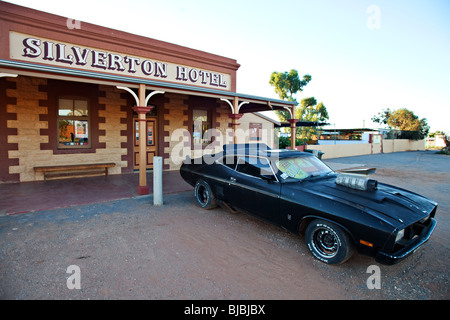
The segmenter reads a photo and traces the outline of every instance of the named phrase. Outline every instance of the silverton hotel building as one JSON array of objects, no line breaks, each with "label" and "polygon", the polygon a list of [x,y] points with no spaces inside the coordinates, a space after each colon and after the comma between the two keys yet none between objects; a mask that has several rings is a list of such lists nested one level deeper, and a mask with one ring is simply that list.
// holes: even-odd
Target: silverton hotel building
[{"label": "silverton hotel building", "polygon": [[[240,65],[235,60],[185,47],[119,31],[7,3],[2,1],[0,5],[0,182],[22,182],[43,180],[60,171],[92,168],[104,170],[106,174],[124,174],[139,171],[138,194],[148,194],[145,171],[152,168],[154,156],[163,157],[163,170],[177,170],[186,151],[193,157],[195,151],[211,150],[239,140],[239,121],[243,114],[276,109],[285,109],[293,113],[295,105],[290,102],[236,93],[236,73]],[[291,119],[291,127],[295,126],[295,119]]]}]

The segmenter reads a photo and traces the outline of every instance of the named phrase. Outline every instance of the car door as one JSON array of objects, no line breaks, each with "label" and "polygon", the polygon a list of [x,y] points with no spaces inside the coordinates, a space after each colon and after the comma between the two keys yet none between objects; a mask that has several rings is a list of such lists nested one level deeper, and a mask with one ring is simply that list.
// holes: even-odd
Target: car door
[{"label": "car door", "polygon": [[230,203],[229,199],[231,191],[230,190],[231,182],[234,181],[234,177],[236,174],[235,170],[237,162],[238,157],[234,155],[229,156],[225,156],[215,161],[215,165],[213,171],[209,174],[214,177],[214,181],[211,185],[214,196],[218,199],[225,202]]},{"label": "car door", "polygon": [[[268,160],[264,157],[238,156],[237,165],[233,174],[228,177],[228,186],[225,191],[227,200],[234,206],[276,224],[280,224],[279,212],[280,190],[280,184],[275,176]],[[269,175],[273,175],[273,181],[266,180],[261,177],[262,174]]]}]

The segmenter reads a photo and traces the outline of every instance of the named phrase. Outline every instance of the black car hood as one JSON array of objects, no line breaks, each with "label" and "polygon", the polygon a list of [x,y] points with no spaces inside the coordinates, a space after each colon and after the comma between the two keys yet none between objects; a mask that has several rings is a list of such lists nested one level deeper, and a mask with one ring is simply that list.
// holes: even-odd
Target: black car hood
[{"label": "black car hood", "polygon": [[431,213],[438,204],[418,194],[390,185],[382,183],[378,183],[378,188],[374,191],[362,191],[339,185],[335,183],[336,178],[332,176],[328,178],[320,178],[313,180],[292,184],[292,188],[301,190],[302,192],[306,191],[322,197],[325,197],[357,208],[392,223],[392,219],[397,221],[396,225],[403,224],[406,226],[422,219]]}]

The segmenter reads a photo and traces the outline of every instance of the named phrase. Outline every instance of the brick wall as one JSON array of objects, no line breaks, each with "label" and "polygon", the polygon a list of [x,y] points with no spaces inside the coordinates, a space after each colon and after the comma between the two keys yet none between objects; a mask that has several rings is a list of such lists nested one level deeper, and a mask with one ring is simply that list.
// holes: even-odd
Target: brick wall
[{"label": "brick wall", "polygon": [[108,169],[110,174],[121,174],[121,167],[125,167],[128,165],[126,160],[124,161],[122,156],[127,155],[128,151],[126,147],[127,141],[127,135],[122,134],[127,131],[127,124],[126,120],[127,116],[127,112],[121,106],[127,106],[127,100],[122,98],[122,93],[114,87],[108,86],[99,86],[101,94],[99,98],[99,103],[104,107],[99,110],[99,117],[105,118],[104,123],[98,124],[100,131],[104,133],[104,135],[99,136],[99,142],[105,143],[106,147],[103,149],[98,149],[97,152],[98,159],[104,159],[104,162],[116,162],[116,167]]},{"label": "brick wall", "polygon": [[[8,121],[17,119],[17,114],[8,106],[15,106],[17,102],[16,98],[7,96],[7,90],[16,89],[16,82],[9,81],[11,78],[2,77],[0,80],[0,182],[14,181],[17,182],[20,178],[19,174],[10,174],[9,169],[10,166],[15,166],[19,164],[18,158],[9,159],[9,151],[18,150],[18,143],[8,143],[8,136],[13,135],[17,135],[17,128],[8,128]],[[13,113],[6,112],[9,108]]]},{"label": "brick wall", "polygon": [[168,100],[164,105],[164,158],[164,169],[169,170],[176,170],[180,167],[179,163],[183,160],[172,150],[183,141],[183,130],[176,130],[179,129],[188,129],[186,124],[188,120],[188,106],[184,103],[188,97],[187,95],[176,94],[170,93],[166,93],[165,96]]},{"label": "brick wall", "polygon": [[16,143],[18,147],[17,150],[12,150],[8,152],[9,159],[14,159],[18,160],[16,165],[9,166],[9,174],[19,174],[19,181],[30,181],[35,180],[34,167],[37,163],[41,163],[51,160],[51,152],[46,150],[44,151],[40,150],[40,143],[48,143],[48,136],[40,136],[40,129],[46,129],[49,124],[45,121],[40,121],[40,116],[48,113],[47,107],[41,107],[39,102],[47,100],[47,93],[40,91],[40,86],[47,84],[45,79],[26,77],[18,77],[7,80],[16,84],[15,89],[7,89],[6,93],[8,97],[15,98],[16,102],[14,105],[10,104],[7,105],[7,112],[16,115],[16,120],[7,120],[7,127],[11,129],[16,129],[16,135],[8,135],[8,143]]},{"label": "brick wall", "polygon": [[[133,134],[133,114],[129,94],[112,86],[78,83],[23,76],[15,78],[0,79],[1,114],[0,124],[4,125],[0,133],[0,138],[5,141],[0,152],[1,162],[0,167],[1,181],[28,181],[43,180],[43,174],[34,172],[35,166],[112,162],[117,166],[109,169],[109,174],[119,174],[125,172],[132,172]],[[230,109],[228,105],[218,99],[190,96],[182,94],[167,93],[155,100],[159,108],[158,123],[159,156],[164,158],[164,170],[178,170],[186,155],[192,158],[203,155],[204,150],[191,151],[192,108],[199,106],[211,110],[211,125],[219,131],[221,135],[214,147],[205,151],[209,153],[220,151],[223,143],[231,143],[233,138],[231,130]],[[62,93],[67,94],[73,91],[75,95],[89,95],[92,102],[90,109],[91,148],[74,150],[58,149],[57,144],[56,110],[57,96]],[[181,151],[176,149],[181,147]]]},{"label": "brick wall", "polygon": [[[127,113],[126,109],[127,101],[116,88],[108,86],[99,86],[98,91],[98,107],[91,110],[96,121],[91,121],[90,126],[95,126],[98,133],[98,147],[92,152],[65,151],[64,153],[57,153],[50,145],[55,145],[56,135],[56,128],[49,129],[49,123],[54,120],[48,115],[49,109],[47,105],[48,93],[46,92],[48,80],[32,77],[18,76],[20,77],[7,79],[16,86],[10,84],[6,89],[6,95],[10,102],[14,102],[6,105],[6,111],[10,120],[5,121],[9,132],[7,136],[7,143],[15,147],[8,151],[8,158],[11,162],[7,164],[2,163],[2,166],[7,166],[10,177],[9,181],[26,181],[43,180],[43,173],[34,173],[34,167],[38,166],[89,163],[112,162],[116,163],[116,167],[108,169],[110,174],[118,174],[122,172],[122,168],[127,167],[126,155],[128,154],[127,144]],[[19,179],[14,179],[14,175],[18,175]],[[75,83],[64,83],[70,85]]]}]

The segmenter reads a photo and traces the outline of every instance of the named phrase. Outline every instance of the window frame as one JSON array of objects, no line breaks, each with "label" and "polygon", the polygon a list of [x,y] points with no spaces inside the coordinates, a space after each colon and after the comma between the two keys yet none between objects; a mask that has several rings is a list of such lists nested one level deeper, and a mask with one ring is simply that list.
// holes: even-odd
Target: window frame
[{"label": "window frame", "polygon": [[[89,98],[85,96],[71,95],[60,95],[56,97],[56,150],[64,150],[87,149],[92,149],[92,138],[91,129],[92,125],[91,116],[91,102]],[[59,120],[63,120],[74,121],[74,126],[76,121],[87,121],[87,131],[88,141],[87,145],[61,145],[60,140]],[[87,116],[63,116],[59,115],[60,107],[60,100],[73,100],[73,108],[75,108],[75,101],[87,101]]]},{"label": "window frame", "polygon": [[[203,139],[204,133],[208,131],[213,129],[212,126],[212,113],[210,109],[208,108],[193,106],[191,114],[192,124],[191,128],[192,132],[191,133],[192,145],[201,145],[202,147],[203,148],[214,142],[213,140],[213,136],[211,136],[209,141],[207,142],[203,142]],[[207,121],[202,121],[202,131],[200,139],[203,143],[195,143],[194,133],[197,131],[195,131],[195,127],[194,112],[197,110],[205,112],[206,110]],[[203,126],[205,123],[208,125],[208,129],[204,132],[203,131]]]},{"label": "window frame", "polygon": [[[220,158],[216,160],[216,163],[220,164],[226,167],[231,170],[236,171],[237,164],[239,157],[240,156],[234,155],[225,155]],[[235,158],[232,164],[234,164],[234,167],[231,167],[230,164],[227,164],[225,159],[231,157]]]},{"label": "window frame", "polygon": [[279,182],[277,175],[276,175],[274,170],[270,161],[267,157],[256,156],[250,155],[238,155],[236,165],[234,171],[238,173],[246,176],[255,178],[263,180],[264,179],[260,176],[256,176],[239,171],[238,170],[239,164],[241,159],[244,158],[243,161],[249,164],[249,165],[253,165],[250,163],[245,161],[245,158],[257,158],[260,162],[263,158],[266,161],[271,170],[272,174],[275,178],[276,182]]}]

